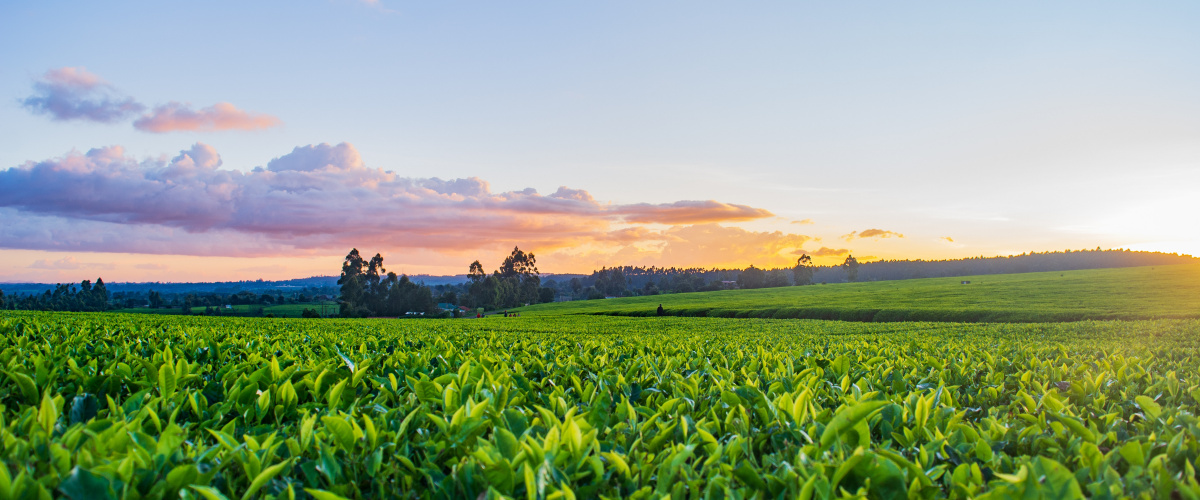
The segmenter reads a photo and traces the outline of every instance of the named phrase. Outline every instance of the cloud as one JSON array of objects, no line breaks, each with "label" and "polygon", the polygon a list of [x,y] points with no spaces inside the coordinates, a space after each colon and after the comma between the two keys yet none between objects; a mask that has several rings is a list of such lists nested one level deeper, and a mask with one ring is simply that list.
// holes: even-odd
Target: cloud
[{"label": "cloud", "polygon": [[709,200],[705,201],[680,201],[668,204],[643,204],[626,205],[615,209],[626,221],[637,223],[692,224],[722,221],[743,221],[771,217],[775,215],[768,211],[743,205],[729,204]]},{"label": "cloud", "polygon": [[796,255],[807,254],[813,257],[827,257],[840,256],[849,254],[850,250],[842,248],[843,249],[834,249],[826,247],[822,247],[817,250],[812,252],[801,250],[792,253]]},{"label": "cloud", "polygon": [[54,270],[68,270],[91,269],[113,269],[114,265],[103,263],[85,263],[77,261],[74,257],[68,256],[55,261],[48,261],[44,259],[38,260],[32,263],[29,267],[33,269]]},{"label": "cloud", "polygon": [[137,269],[146,270],[165,270],[169,268],[169,266],[163,264],[155,263],[141,263],[133,266]]},{"label": "cloud", "polygon": [[209,107],[193,111],[188,105],[174,102],[163,105],[156,106],[154,110],[133,122],[134,128],[147,132],[160,133],[176,131],[212,131],[235,130],[254,130],[274,127],[281,124],[280,119],[269,115],[248,113],[227,102],[221,102]]},{"label": "cloud", "polygon": [[876,238],[876,239],[893,237],[904,238],[904,235],[896,232],[879,229],[867,229],[860,232],[856,231],[849,233],[840,237],[848,241],[858,238]]},{"label": "cloud", "polygon": [[615,265],[649,265],[696,267],[743,267],[752,264],[762,267],[791,266],[795,261],[788,251],[801,247],[806,242],[813,240],[810,236],[774,231],[754,231],[712,223],[674,226],[657,232],[635,227],[631,232],[618,231],[616,236],[630,236],[626,239],[614,238],[607,240],[618,245],[598,248],[590,252],[574,253],[567,250],[538,256],[553,257],[555,261],[568,263],[567,267],[581,269]]},{"label": "cloud", "polygon": [[805,219],[801,220],[795,220],[791,221],[791,224],[808,225],[814,224],[814,221],[811,219]]},{"label": "cloud", "polygon": [[[147,107],[131,97],[120,95],[113,86],[98,76],[81,67],[65,67],[47,71],[34,85],[34,94],[18,102],[33,113],[47,115],[57,121],[79,120],[106,123],[121,122],[141,114]],[[146,132],[252,130],[275,127],[283,123],[272,115],[248,113],[227,102],[221,102],[195,111],[188,105],[173,101],[166,104],[155,106],[151,112],[140,116],[132,123],[135,129]]]},{"label": "cloud", "polygon": [[117,145],[0,170],[0,215],[6,222],[0,229],[0,246],[7,248],[196,255],[259,256],[343,252],[352,246],[383,249],[420,248],[451,252],[513,245],[548,250],[592,243],[613,245],[665,240],[668,248],[680,237],[678,230],[661,233],[640,228],[639,224],[674,224],[737,221],[770,216],[766,210],[714,201],[683,201],[671,203],[619,205],[599,202],[587,191],[562,187],[547,197],[530,188],[518,191],[492,192],[487,182],[478,178],[451,179],[402,177],[396,173],[368,167],[350,143],[301,146],[250,171],[226,169],[216,149],[199,143],[171,158],[137,160]]},{"label": "cloud", "polygon": [[940,239],[950,243],[952,243],[954,242],[953,238],[946,236],[942,237]]},{"label": "cloud", "polygon": [[34,94],[20,101],[22,105],[33,113],[47,115],[57,121],[79,120],[106,123],[122,121],[143,111],[145,107],[131,98],[119,95],[112,86],[96,75],[81,67],[65,67],[48,71],[38,80],[34,82]]}]

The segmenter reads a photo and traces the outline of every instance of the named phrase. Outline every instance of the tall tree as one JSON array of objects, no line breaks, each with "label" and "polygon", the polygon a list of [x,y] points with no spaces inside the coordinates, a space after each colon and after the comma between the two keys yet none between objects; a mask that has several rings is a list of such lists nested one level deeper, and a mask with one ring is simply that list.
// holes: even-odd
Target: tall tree
[{"label": "tall tree", "polygon": [[798,286],[811,284],[814,273],[814,269],[811,257],[806,254],[802,254],[798,259],[796,266],[793,269],[794,284]]},{"label": "tall tree", "polygon": [[498,273],[503,283],[500,288],[502,307],[514,307],[524,303],[537,303],[539,298],[538,291],[540,287],[540,274],[536,266],[536,258],[533,253],[525,253],[515,246],[511,254],[504,261],[500,267]]},{"label": "tall tree", "polygon": [[108,304],[110,299],[110,295],[102,278],[98,277],[92,291],[93,305],[99,310],[104,310],[108,309]]},{"label": "tall tree", "polygon": [[852,255],[849,255],[841,266],[846,273],[847,281],[851,282],[855,282],[858,278],[859,262]]},{"label": "tall tree", "polygon": [[482,281],[486,277],[486,273],[483,268],[480,262],[477,260],[470,264],[468,278],[473,283],[477,283]]},{"label": "tall tree", "polygon": [[352,249],[350,253],[346,256],[342,265],[342,272],[337,283],[340,287],[339,303],[340,307],[340,315],[347,317],[356,317],[365,315],[367,309],[364,304],[366,292],[365,274],[363,269],[366,264],[357,249]]}]

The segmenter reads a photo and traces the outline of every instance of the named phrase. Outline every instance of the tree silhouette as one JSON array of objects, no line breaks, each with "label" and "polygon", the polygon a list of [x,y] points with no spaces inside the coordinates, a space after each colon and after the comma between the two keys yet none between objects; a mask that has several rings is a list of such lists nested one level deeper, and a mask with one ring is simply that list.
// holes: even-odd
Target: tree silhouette
[{"label": "tree silhouette", "polygon": [[841,267],[846,273],[848,282],[856,282],[858,277],[859,263],[852,255],[848,255]]}]

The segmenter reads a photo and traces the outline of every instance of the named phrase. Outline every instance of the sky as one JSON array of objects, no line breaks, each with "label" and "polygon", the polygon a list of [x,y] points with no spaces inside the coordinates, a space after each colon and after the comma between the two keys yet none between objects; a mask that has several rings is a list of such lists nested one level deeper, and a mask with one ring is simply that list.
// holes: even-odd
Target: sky
[{"label": "sky", "polygon": [[463,274],[474,259],[493,270],[515,245],[534,253],[543,273],[589,272],[602,266],[789,267],[805,252],[822,264],[881,259],[943,259],[1083,248],[1128,248],[1200,255],[1200,9],[1197,2],[923,2],[918,5],[877,2],[444,2],[316,0],[283,2],[4,2],[0,13],[0,282],[179,281],[277,279],[336,274],[348,250],[382,254],[389,271],[413,274]]}]

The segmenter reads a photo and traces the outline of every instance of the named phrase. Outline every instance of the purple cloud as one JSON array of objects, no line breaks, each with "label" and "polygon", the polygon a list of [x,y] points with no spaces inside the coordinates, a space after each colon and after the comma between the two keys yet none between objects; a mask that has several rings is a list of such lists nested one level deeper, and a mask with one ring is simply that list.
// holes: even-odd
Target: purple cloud
[{"label": "purple cloud", "polygon": [[[120,95],[112,85],[81,67],[64,67],[48,71],[34,83],[34,94],[18,102],[33,113],[47,115],[57,121],[79,120],[107,123],[119,122],[140,115],[147,107],[132,98]],[[246,112],[227,102],[220,102],[206,108],[194,109],[189,105],[176,102],[155,106],[151,112],[142,115],[133,122],[134,129],[146,132],[250,130],[263,129],[277,126],[283,123],[275,116]]]},{"label": "purple cloud", "polygon": [[121,121],[142,112],[146,107],[129,97],[120,96],[112,86],[97,76],[82,68],[64,67],[46,72],[41,79],[34,83],[34,94],[20,101],[22,105],[33,113],[47,115],[58,121],[80,120],[107,123]]}]

